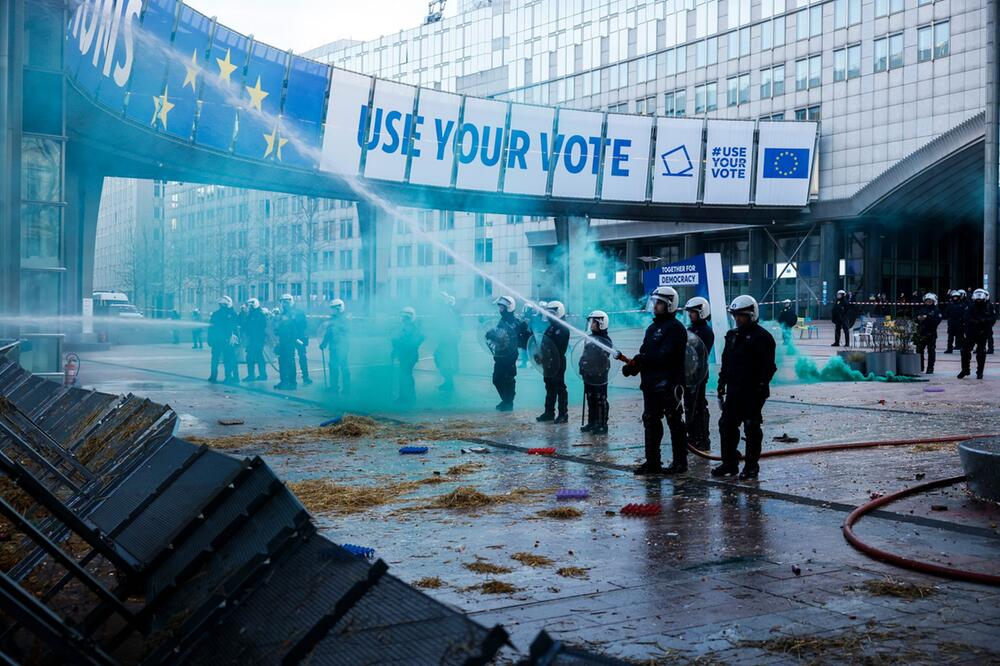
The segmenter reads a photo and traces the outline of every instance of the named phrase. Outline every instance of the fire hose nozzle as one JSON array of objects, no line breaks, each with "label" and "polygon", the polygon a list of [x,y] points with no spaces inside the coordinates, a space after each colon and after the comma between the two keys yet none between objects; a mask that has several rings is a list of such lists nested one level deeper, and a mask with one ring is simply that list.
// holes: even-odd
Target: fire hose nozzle
[{"label": "fire hose nozzle", "polygon": [[626,364],[632,363],[631,359],[622,353],[621,352],[617,352],[616,359],[617,360],[621,361]]}]

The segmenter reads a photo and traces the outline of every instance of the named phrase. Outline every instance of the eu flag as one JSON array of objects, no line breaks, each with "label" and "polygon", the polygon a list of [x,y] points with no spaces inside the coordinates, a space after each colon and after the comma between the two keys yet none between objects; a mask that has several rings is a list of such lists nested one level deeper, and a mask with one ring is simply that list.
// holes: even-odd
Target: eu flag
[{"label": "eu flag", "polygon": [[[203,83],[208,68],[205,58],[212,23],[211,19],[183,5],[168,60],[166,85],[154,98],[157,112],[154,125],[164,131],[185,140],[190,140],[193,132],[199,88]],[[160,98],[161,91],[166,96]]]},{"label": "eu flag", "polygon": [[283,145],[278,128],[282,94],[287,66],[288,53],[257,41],[253,46],[246,69],[246,74],[240,94],[240,109],[238,119],[238,128],[234,150],[236,154],[257,159],[271,158],[276,159],[284,153],[280,149]]},{"label": "eu flag", "polygon": [[809,156],[810,150],[806,148],[765,148],[763,162],[763,177],[778,179],[807,179],[809,172]]},{"label": "eu flag", "polygon": [[282,160],[286,165],[303,167],[312,169],[317,167],[321,150],[321,128],[325,113],[325,99],[330,77],[330,66],[293,55],[289,69],[287,90],[282,112],[282,125],[289,139]]},{"label": "eu flag", "polygon": [[217,26],[207,60],[208,71],[203,78],[201,92],[201,104],[195,139],[198,144],[228,152],[232,144],[236,126],[237,105],[243,90],[243,71],[249,56],[250,39],[223,26]]},{"label": "eu flag", "polygon": [[148,125],[153,125],[156,119],[155,114],[158,109],[156,97],[164,94],[166,67],[162,53],[169,49],[176,11],[176,0],[152,0],[145,5],[145,9],[135,42],[135,52],[129,88],[126,116],[132,120]]}]

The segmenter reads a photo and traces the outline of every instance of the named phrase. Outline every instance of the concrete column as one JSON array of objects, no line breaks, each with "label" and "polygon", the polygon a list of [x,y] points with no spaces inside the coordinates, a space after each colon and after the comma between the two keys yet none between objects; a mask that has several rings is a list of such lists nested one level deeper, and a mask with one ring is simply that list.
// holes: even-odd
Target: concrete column
[{"label": "concrete column", "polygon": [[583,316],[585,285],[585,255],[586,245],[589,241],[590,219],[582,216],[555,217],[557,245],[560,249],[564,264],[562,285],[563,299],[569,313]]},{"label": "concrete column", "polygon": [[[104,177],[93,169],[79,153],[83,149],[71,142],[67,142],[64,192],[67,204],[64,211],[63,228],[63,254],[66,271],[63,287],[63,301],[61,311],[68,315],[79,315],[82,310],[82,299],[93,294],[93,276],[96,229]],[[73,332],[79,332],[81,324],[72,325]]]},{"label": "concrete column", "polygon": [[842,234],[837,222],[824,222],[820,228],[820,291],[818,295],[821,300],[819,316],[823,317],[827,316],[830,306],[835,300],[837,291],[842,288],[842,279],[839,274],[839,261],[842,257]]},{"label": "concrete column", "polygon": [[1000,123],[1000,11],[995,0],[986,3],[986,82],[984,188],[983,255],[982,284],[994,295],[998,291],[997,276],[998,212],[998,165],[1000,165],[1000,150],[998,146],[998,123]]},{"label": "concrete column", "polygon": [[372,313],[376,296],[389,294],[389,267],[390,243],[393,221],[379,207],[367,202],[358,202],[357,206],[361,244],[359,255],[359,264],[363,272],[363,288],[358,295],[364,302],[364,307],[368,313]]},{"label": "concrete column", "polygon": [[639,241],[636,239],[626,240],[626,257],[627,289],[630,295],[637,297],[643,293],[642,272],[642,266],[640,266],[639,253]]},{"label": "concrete column", "polygon": [[873,221],[867,225],[864,258],[864,279],[863,286],[864,296],[881,291],[882,237],[882,231],[880,225]]},{"label": "concrete column", "polygon": [[[21,171],[20,158],[22,105],[19,100],[22,89],[23,0],[0,3],[0,314],[16,316],[20,313],[20,211]],[[0,325],[0,337],[15,338],[19,336],[19,328],[15,325]]]},{"label": "concrete column", "polygon": [[689,258],[701,254],[701,240],[699,235],[695,234],[686,234],[683,239],[683,258]]},{"label": "concrete column", "polygon": [[963,252],[965,249],[962,236],[956,233],[952,233],[947,236],[946,246],[948,255],[949,269],[948,283],[945,288],[946,290],[963,288],[964,279],[961,267],[963,263]]},{"label": "concrete column", "polygon": [[760,227],[748,229],[749,253],[749,294],[756,298],[760,299],[769,286],[769,282],[766,277],[766,267],[767,259],[766,244],[771,242]]}]

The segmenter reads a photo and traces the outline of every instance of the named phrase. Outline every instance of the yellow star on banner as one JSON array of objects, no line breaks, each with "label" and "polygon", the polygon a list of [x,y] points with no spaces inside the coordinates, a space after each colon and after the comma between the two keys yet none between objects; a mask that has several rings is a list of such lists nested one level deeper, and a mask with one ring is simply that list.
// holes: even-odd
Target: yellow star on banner
[{"label": "yellow star on banner", "polygon": [[244,86],[246,89],[250,97],[250,108],[254,108],[258,111],[262,111],[262,101],[270,94],[261,88],[261,79],[258,75],[255,87]]},{"label": "yellow star on banner", "polygon": [[162,96],[154,96],[154,114],[150,124],[154,124],[158,119],[162,125],[163,129],[167,129],[168,114],[176,105],[169,102],[168,95],[168,86],[165,86]]},{"label": "yellow star on banner", "polygon": [[193,91],[196,91],[196,82],[199,69],[197,62],[197,48],[192,53],[190,65],[185,64],[186,74],[182,89],[190,85]]},{"label": "yellow star on banner", "polygon": [[264,134],[263,136],[268,145],[264,155],[264,159],[270,156],[274,153],[278,161],[282,161],[282,147],[289,141],[278,134],[277,126],[275,126],[271,134]]},{"label": "yellow star on banner", "polygon": [[224,59],[216,58],[220,71],[219,75],[221,79],[228,82],[232,73],[237,67],[230,61],[230,51],[228,48]]}]

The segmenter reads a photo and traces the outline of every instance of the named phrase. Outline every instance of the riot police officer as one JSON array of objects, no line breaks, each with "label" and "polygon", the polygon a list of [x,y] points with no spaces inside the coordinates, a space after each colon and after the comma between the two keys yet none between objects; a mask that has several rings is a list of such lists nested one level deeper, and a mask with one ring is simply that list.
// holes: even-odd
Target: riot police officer
[{"label": "riot police officer", "polygon": [[241,328],[245,339],[246,347],[246,353],[247,375],[244,381],[267,380],[266,365],[263,351],[266,339],[267,318],[261,309],[259,300],[255,298],[250,298],[247,303],[249,307],[242,318]]},{"label": "riot police officer", "polygon": [[[933,374],[936,357],[936,350],[937,330],[942,318],[936,294],[928,292],[923,299],[923,305],[918,311],[916,316],[917,322],[917,330],[914,339],[916,350],[920,357],[920,368],[928,374]],[[926,350],[926,366],[925,363],[925,348]]]},{"label": "riot police officer", "polygon": [[397,335],[392,339],[392,357],[398,364],[398,399],[400,403],[408,405],[415,401],[415,383],[413,375],[414,368],[419,359],[419,348],[425,338],[417,323],[415,310],[411,307],[404,307],[400,313],[400,329]]},{"label": "riot police officer", "polygon": [[459,363],[459,345],[462,323],[462,318],[456,306],[456,298],[452,295],[445,292],[441,292],[442,309],[439,314],[437,344],[434,353],[435,363],[442,377],[443,381],[438,390],[449,393],[454,391],[454,378],[458,371]]},{"label": "riot police officer", "polygon": [[[686,435],[681,410],[685,374],[684,369],[687,341],[687,333],[682,323],[677,320],[678,294],[672,287],[662,286],[655,289],[651,295],[654,317],[646,331],[639,353],[623,366],[622,372],[626,376],[641,375],[640,388],[643,394],[643,413],[645,461],[633,472],[638,475],[683,473],[687,471]],[[664,432],[662,420],[665,416],[670,431],[673,459],[670,467],[662,468],[660,447]]]},{"label": "riot police officer", "polygon": [[220,362],[224,367],[224,383],[231,384],[238,384],[239,380],[236,356],[236,346],[238,342],[238,316],[234,310],[231,298],[227,296],[221,296],[218,302],[218,308],[209,316],[208,343],[211,349],[211,368],[209,382],[216,383],[218,366]]},{"label": "riot police officer", "polygon": [[840,346],[840,340],[841,332],[843,332],[845,340],[844,346],[850,346],[851,339],[850,334],[850,327],[853,323],[852,318],[851,307],[844,290],[838,290],[836,297],[836,301],[832,307],[831,314],[831,320],[835,327],[835,342],[830,346]]},{"label": "riot police officer", "polygon": [[[544,333],[535,360],[542,368],[546,392],[544,412],[535,419],[539,422],[568,423],[568,394],[565,382],[566,356],[569,340],[569,329],[561,323],[566,313],[565,307],[560,301],[554,300],[546,303],[545,310],[548,314],[549,324]],[[558,414],[555,412],[558,402]]]},{"label": "riot police officer", "polygon": [[[689,386],[685,396],[685,411],[688,442],[692,447],[704,451],[710,450],[709,417],[706,393],[707,375],[694,386]],[[714,333],[710,324],[710,303],[704,297],[695,297],[686,302],[685,309],[689,316],[690,322],[688,330],[696,335],[705,346],[706,356],[710,355],[714,344]]]},{"label": "riot police officer", "polygon": [[330,302],[330,314],[319,349],[328,351],[329,389],[334,393],[341,392],[345,395],[350,394],[351,384],[351,378],[348,361],[349,344],[344,300],[338,298]]},{"label": "riot police officer", "polygon": [[976,375],[978,380],[983,378],[988,340],[997,318],[996,312],[991,304],[988,292],[981,288],[975,290],[972,295],[971,302],[964,312],[962,329],[964,337],[961,359],[962,368],[957,378],[962,379],[970,375],[971,358],[974,350],[976,355],[977,368]]},{"label": "riot police officer", "polygon": [[608,333],[609,317],[607,313],[601,310],[594,310],[588,315],[589,335],[579,361],[579,371],[584,383],[584,390],[588,413],[587,424],[581,427],[581,431],[597,435],[607,434],[609,407],[607,396],[608,375],[610,368],[610,350],[613,345]]},{"label": "riot police officer", "polygon": [[964,314],[966,306],[964,289],[949,291],[950,299],[943,314],[945,319],[947,319],[947,342],[945,354],[951,354],[956,347],[961,352],[964,347],[963,330],[963,324]]},{"label": "riot police officer", "polygon": [[299,338],[299,324],[296,320],[294,310],[291,306],[292,298],[288,293],[282,297],[280,312],[277,316],[275,323],[274,331],[277,341],[275,352],[278,358],[279,370],[279,382],[273,387],[278,390],[297,390],[296,355],[296,349],[303,343]]},{"label": "riot police officer", "polygon": [[783,303],[783,308],[776,319],[781,326],[783,344],[788,345],[791,340],[791,332],[798,322],[798,318],[794,310],[790,299],[785,299]]},{"label": "riot police officer", "polygon": [[518,350],[525,346],[529,334],[526,325],[513,314],[517,303],[512,297],[504,295],[497,298],[493,304],[498,306],[500,318],[496,326],[486,333],[486,340],[494,359],[492,381],[499,394],[500,402],[496,406],[497,411],[512,411],[515,394],[518,354]]},{"label": "riot police officer", "polygon": [[296,341],[295,352],[297,356],[301,372],[303,385],[311,385],[312,381],[309,375],[307,355],[308,345],[308,322],[304,311],[295,306],[293,295],[287,293],[281,296],[282,314],[294,322]]},{"label": "riot police officer", "polygon": [[771,334],[758,324],[759,310],[757,301],[749,295],[740,295],[733,300],[728,310],[736,320],[736,328],[727,332],[718,381],[718,396],[723,411],[719,423],[722,463],[711,471],[713,477],[732,476],[738,472],[740,429],[742,423],[746,440],[745,468],[738,474],[741,480],[756,479],[759,472],[759,459],[763,440],[762,425],[762,409],[769,395],[769,384],[777,369],[775,363],[775,342]]}]

